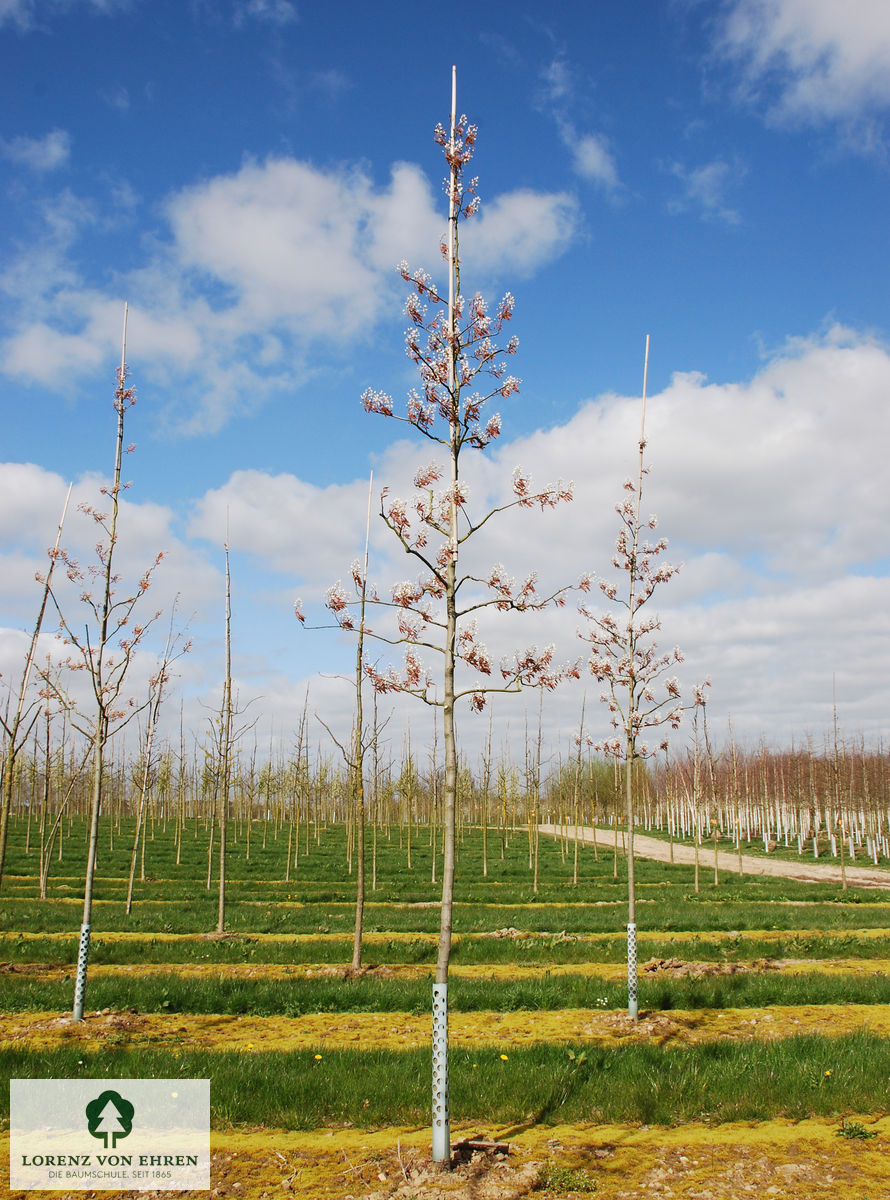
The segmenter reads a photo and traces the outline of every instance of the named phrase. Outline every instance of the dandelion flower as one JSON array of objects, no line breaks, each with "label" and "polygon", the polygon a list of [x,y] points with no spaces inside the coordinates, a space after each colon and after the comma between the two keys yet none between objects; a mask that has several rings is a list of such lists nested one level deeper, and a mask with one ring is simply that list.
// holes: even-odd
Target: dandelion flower
[{"label": "dandelion flower", "polygon": [[504,1062],[508,1061],[508,1056],[505,1054],[501,1054],[500,1057],[501,1061],[505,1061]]},{"label": "dandelion flower", "polygon": [[321,1061],[322,1059],[322,1055],[317,1053],[314,1057],[315,1061]]},{"label": "dandelion flower", "polygon": [[832,1073],[831,1069],[827,1069],[824,1073],[825,1077],[830,1077]]}]

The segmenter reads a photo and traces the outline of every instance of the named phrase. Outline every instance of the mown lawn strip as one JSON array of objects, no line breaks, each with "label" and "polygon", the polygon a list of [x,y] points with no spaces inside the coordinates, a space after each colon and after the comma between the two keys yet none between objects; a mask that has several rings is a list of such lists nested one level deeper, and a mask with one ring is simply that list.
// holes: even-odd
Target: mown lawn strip
[{"label": "mown lawn strip", "polygon": [[[428,1012],[431,998],[429,978],[394,977],[388,969],[355,977],[348,971],[319,972],[312,976],[280,976],[276,978],[222,967],[184,975],[173,968],[164,972],[155,969],[123,974],[119,969],[94,972],[87,992],[91,1007],[162,1013],[209,1013],[262,1016],[355,1012]],[[639,983],[640,1003],[658,1011],[828,1004],[890,1005],[890,973],[787,973],[765,969],[740,969],[733,965],[683,965],[679,969],[644,973]],[[594,974],[541,971],[521,978],[454,975],[449,995],[451,1011],[552,1012],[564,1009],[618,1009],[625,1003],[625,985],[617,971],[608,979]],[[27,970],[0,973],[0,1012],[65,1010],[70,1005],[73,985],[70,970],[51,979]]]},{"label": "mown lawn strip", "polygon": [[[235,965],[240,969],[265,964],[296,968],[347,967],[352,957],[351,937],[343,936],[234,935],[220,938],[203,935],[100,933],[94,935],[91,967],[131,964],[171,967],[176,964]],[[758,931],[753,933],[650,935],[642,933],[638,944],[640,961],[678,959],[740,965],[758,959],[797,960],[890,960],[890,933],[885,930],[859,930],[839,935]],[[579,936],[539,935],[497,938],[465,935],[454,940],[453,970],[471,967],[496,974],[503,969],[559,970],[571,966],[586,968],[592,964],[622,964],[626,954],[626,938],[620,934]],[[76,960],[77,942],[75,934],[18,934],[0,935],[0,963],[8,968],[40,962],[61,968],[71,968]],[[364,962],[370,967],[429,966],[435,962],[436,944],[433,935],[388,934],[366,936]]]},{"label": "mown lawn strip", "polygon": [[[504,1048],[500,1045],[456,1045],[452,1053],[451,1095],[464,1120],[490,1124],[577,1122],[672,1124],[693,1120],[723,1121],[760,1120],[887,1111],[890,1070],[890,1040],[860,1031],[852,1035],[684,1045],[670,1049],[648,1043],[602,1046],[579,1040]],[[213,1123],[299,1129],[350,1124],[363,1127],[424,1122],[427,1118],[429,1050],[338,1049],[323,1043],[281,1051],[235,1053],[185,1047],[178,1051],[157,1046],[97,1047],[90,1052],[83,1043],[31,1049],[4,1046],[0,1051],[0,1065],[9,1077],[103,1078],[158,1077],[210,1078]]]}]

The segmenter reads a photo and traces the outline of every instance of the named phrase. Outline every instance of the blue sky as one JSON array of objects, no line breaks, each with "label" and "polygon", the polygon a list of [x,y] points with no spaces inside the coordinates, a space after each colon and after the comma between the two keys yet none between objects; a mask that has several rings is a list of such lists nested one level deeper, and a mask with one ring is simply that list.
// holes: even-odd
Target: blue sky
[{"label": "blue sky", "polygon": [[[87,502],[111,468],[113,384],[124,299],[130,304],[128,359],[139,397],[128,428],[136,449],[121,547],[128,570],[167,550],[154,593],[164,606],[178,593],[196,642],[180,678],[190,725],[199,733],[218,694],[221,666],[222,546],[229,509],[238,685],[265,729],[287,734],[305,697],[334,725],[348,721],[349,692],[330,676],[349,669],[350,646],[333,634],[300,632],[290,612],[298,594],[311,614],[360,548],[368,470],[382,487],[428,459],[427,447],[403,443],[390,422],[362,413],[359,396],[370,385],[399,395],[414,383],[402,346],[404,287],[393,268],[402,258],[435,273],[443,222],[442,160],[431,130],[447,117],[451,63],[459,67],[459,105],[477,125],[482,214],[465,234],[465,286],[492,296],[515,293],[521,393],[503,403],[504,436],[475,481],[492,498],[518,460],[538,478],[575,478],[575,504],[501,535],[491,553],[564,583],[588,569],[608,574],[619,484],[632,468],[644,335],[651,334],[649,500],[683,570],[659,598],[664,642],[686,651],[685,680],[712,677],[711,721],[752,741],[822,736],[831,719],[832,679],[845,729],[877,738],[886,731],[890,637],[885,469],[890,375],[887,211],[890,15],[868,0],[752,0],[485,5],[483,13],[448,21],[408,3],[307,5],[285,0],[0,0],[0,228],[0,398],[5,416],[0,525],[0,670],[13,677],[37,598],[32,576],[53,536],[67,480]],[[487,630],[493,648],[552,638],[562,659],[582,654],[574,608],[532,630]],[[576,723],[586,681],[547,700],[547,730],[553,744]],[[372,575],[386,586],[408,571],[380,528],[374,531]],[[500,736],[524,719],[524,700],[497,705]],[[92,532],[75,513],[65,539],[86,557]],[[477,745],[479,730],[464,716],[465,745]]]}]

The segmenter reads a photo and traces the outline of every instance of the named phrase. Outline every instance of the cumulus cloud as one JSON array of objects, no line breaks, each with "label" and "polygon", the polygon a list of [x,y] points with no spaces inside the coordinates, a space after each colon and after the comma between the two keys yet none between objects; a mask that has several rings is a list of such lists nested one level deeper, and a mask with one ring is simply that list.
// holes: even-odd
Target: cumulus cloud
[{"label": "cumulus cloud", "polygon": [[[25,628],[36,614],[37,592],[35,573],[45,573],[48,562],[46,547],[53,545],[70,481],[33,463],[1,463],[0,468],[0,537],[6,549],[1,606],[6,620],[13,618]],[[165,555],[147,601],[146,610],[170,609],[176,595],[183,595],[182,609],[201,610],[220,592],[219,575],[199,546],[188,545],[174,532],[172,510],[157,503],[127,499],[122,498],[120,522],[121,537],[116,552],[116,565],[121,576],[121,587],[134,586],[159,553]],[[84,510],[84,505],[107,511],[108,500],[100,492],[110,482],[90,473],[74,479],[63,530],[62,545],[85,570],[95,559],[96,523]],[[71,606],[75,605],[77,592],[66,584],[63,573],[57,573],[58,594]]]},{"label": "cumulus cloud", "polygon": [[[890,585],[885,544],[890,518],[890,497],[884,484],[884,448],[890,438],[890,350],[879,342],[840,328],[788,343],[750,381],[713,383],[698,375],[678,375],[648,403],[645,509],[660,515],[659,530],[670,540],[667,560],[684,563],[679,575],[655,595],[665,649],[679,643],[688,659],[678,674],[689,683],[711,676],[710,710],[715,732],[731,717],[737,737],[755,741],[764,735],[780,744],[811,731],[818,738],[830,718],[832,676],[847,728],[879,733],[890,694],[884,666],[890,647]],[[463,565],[480,575],[498,561],[517,578],[538,571],[541,591],[575,581],[585,569],[609,580],[623,480],[634,471],[640,399],[607,394],[583,404],[569,422],[500,445],[494,454],[467,459],[470,500],[482,510],[509,497],[512,468],[521,463],[539,484],[574,478],[575,502],[554,511],[513,511],[494,520],[474,541]],[[320,489],[286,473],[240,472],[197,501],[189,530],[191,538],[221,538],[228,508],[232,543],[299,587],[309,615],[320,618],[325,587],[338,578],[348,579],[349,562],[361,553],[367,484],[360,481]],[[537,618],[481,613],[480,632],[495,660],[519,646],[555,642],[560,661],[584,655],[576,633],[582,622],[572,605]],[[387,595],[389,585],[418,573],[378,520],[372,527],[371,577]],[[425,454],[416,444],[400,440],[384,455],[375,472],[375,490],[387,484],[400,496]],[[547,699],[547,721],[552,732],[573,727],[585,689],[592,701],[599,689],[587,676]],[[351,646],[326,644],[327,669],[347,672]],[[327,719],[345,722],[350,696],[326,691]],[[486,724],[465,715],[461,731],[469,746],[484,739]],[[504,720],[517,720],[523,701],[497,707]],[[605,715],[588,702],[588,721],[605,729]],[[382,648],[383,661],[400,653]]]},{"label": "cumulus cloud", "polygon": [[[130,298],[133,315],[133,361],[148,382],[167,383],[173,374],[193,398],[188,411],[170,417],[188,431],[217,430],[233,415],[302,383],[301,360],[311,347],[337,360],[351,339],[370,339],[380,315],[396,305],[401,289],[394,267],[403,257],[434,270],[445,222],[429,182],[416,166],[396,163],[386,186],[377,186],[363,169],[351,167],[325,169],[289,158],[272,158],[185,188],[170,196],[165,207],[166,235],[155,240],[144,263],[117,278],[114,291]],[[74,258],[78,232],[93,216],[70,195],[45,208],[46,234],[43,244],[25,252],[3,277],[8,292],[22,296],[12,331],[0,349],[3,370],[21,379],[43,382],[67,372],[71,378],[86,374],[108,356],[111,332],[118,323],[119,299],[79,284]],[[505,273],[527,275],[566,250],[578,227],[575,203],[568,195],[523,189],[494,197],[468,226],[466,238],[479,270],[474,281],[485,286]]]},{"label": "cumulus cloud", "polygon": [[[830,711],[831,678],[834,673],[846,719],[867,731],[879,731],[889,692],[882,663],[890,645],[885,529],[890,518],[890,502],[884,486],[883,448],[890,431],[885,399],[890,382],[890,353],[885,345],[836,327],[822,336],[791,342],[748,382],[719,384],[683,374],[649,402],[647,428],[649,464],[644,507],[660,516],[659,531],[669,538],[668,560],[685,562],[683,570],[656,598],[664,620],[663,645],[680,644],[687,654],[686,679],[713,677],[712,708],[719,721],[730,713],[746,737],[774,734],[780,742],[794,731],[821,730]],[[561,473],[576,480],[575,501],[554,523],[508,518],[504,543],[520,547],[548,579],[556,579],[567,563],[580,561],[607,579],[614,574],[609,564],[621,480],[632,471],[640,401],[607,395],[583,406],[569,423],[516,442],[502,451],[503,477],[514,461],[524,462],[542,479]],[[567,644],[573,619],[566,617],[560,642]]]},{"label": "cumulus cloud", "polygon": [[503,273],[508,264],[511,273],[522,276],[529,275],[565,251],[577,230],[578,216],[576,201],[566,193],[543,193],[527,189],[520,189],[500,196],[482,207],[481,215],[466,226],[463,241],[476,266],[485,275],[496,276]]},{"label": "cumulus cloud", "polygon": [[70,157],[71,139],[67,131],[55,129],[41,138],[33,138],[22,136],[0,141],[0,151],[7,160],[39,173],[49,172],[64,166]]},{"label": "cumulus cloud", "polygon": [[858,119],[890,105],[890,7],[872,0],[852,0],[842,5],[833,0],[734,0],[723,24],[718,47],[741,63],[752,90],[774,89],[773,115],[786,120],[809,121]]},{"label": "cumulus cloud", "polygon": [[[890,648],[890,591],[886,547],[890,508],[883,458],[890,436],[890,348],[841,327],[782,346],[750,381],[713,382],[694,374],[678,375],[648,402],[645,511],[658,513],[669,560],[684,562],[679,575],[653,597],[663,624],[659,644],[683,648],[687,661],[677,672],[687,684],[711,676],[711,729],[718,738],[730,715],[738,739],[786,744],[791,737],[820,736],[831,718],[832,678],[846,729],[878,736],[890,698],[885,666]],[[240,690],[275,727],[300,709],[310,678],[313,707],[335,728],[348,728],[352,699],[349,688],[321,675],[349,674],[355,646],[345,637],[297,630],[290,604],[301,593],[310,620],[322,621],[324,590],[339,578],[348,581],[350,563],[362,551],[368,483],[361,479],[320,487],[290,474],[245,470],[194,499],[183,513],[125,498],[119,563],[126,579],[145,568],[147,548],[168,551],[151,594],[152,606],[168,608],[177,592],[183,617],[198,612],[196,648],[183,669],[189,689],[185,712],[200,724],[219,678],[222,588],[218,556],[227,526],[233,555],[249,556],[250,569],[235,568]],[[482,510],[509,497],[512,468],[521,463],[538,483],[575,478],[575,501],[554,511],[511,512],[486,525],[465,565],[478,575],[498,561],[517,578],[537,570],[542,591],[573,581],[586,569],[609,580],[623,480],[634,471],[640,412],[638,397],[604,395],[583,403],[569,422],[500,444],[494,454],[468,458],[471,501]],[[32,463],[0,466],[0,535],[5,549],[0,576],[0,670],[14,673],[23,630],[29,627],[36,601],[35,571],[45,566],[64,496],[65,480]],[[479,630],[495,660],[519,646],[555,642],[560,661],[584,655],[576,633],[582,621],[572,604],[539,618],[483,613]],[[596,684],[589,675],[547,698],[544,736],[574,727],[586,690],[589,727],[600,735],[607,727]],[[371,576],[382,590],[418,572],[379,520],[372,522]],[[375,493],[387,485],[401,495],[426,455],[416,442],[395,441],[375,468]],[[64,541],[86,561],[92,553],[94,529],[75,504],[96,499],[101,479],[79,478]],[[524,703],[536,708],[535,697],[497,705],[496,731],[521,727]],[[469,754],[487,737],[487,721],[462,713],[461,742]],[[377,646],[381,664],[401,658],[398,650]],[[396,717],[425,721],[406,701]]]},{"label": "cumulus cloud", "polygon": [[[178,262],[224,287],[250,324],[277,320],[326,337],[338,338],[377,317],[381,299],[379,284],[402,257],[414,260],[435,256],[446,219],[437,211],[428,179],[412,164],[396,164],[388,186],[378,190],[363,171],[356,169],[325,171],[290,158],[245,165],[239,172],[181,192],[170,202],[169,211]],[[482,216],[465,226],[465,242],[472,245],[476,267],[491,276],[506,270],[528,272],[563,252],[575,229],[575,207],[569,196],[523,189],[500,196],[483,206]]]},{"label": "cumulus cloud", "polygon": [[178,263],[187,270],[192,268],[227,297],[252,324],[270,319],[301,323],[310,334],[348,332],[370,317],[376,304],[374,271],[360,251],[360,222],[369,181],[359,172],[327,173],[293,160],[272,160],[262,164],[246,164],[236,175],[220,177],[180,193],[171,200],[168,210]]},{"label": "cumulus cloud", "polygon": [[242,470],[234,472],[224,485],[205,494],[197,503],[189,524],[189,536],[220,543],[228,526],[229,545],[264,560],[271,569],[320,588],[328,586],[344,575],[363,544],[368,485],[366,481],[318,488],[290,474],[271,475],[258,470]]}]

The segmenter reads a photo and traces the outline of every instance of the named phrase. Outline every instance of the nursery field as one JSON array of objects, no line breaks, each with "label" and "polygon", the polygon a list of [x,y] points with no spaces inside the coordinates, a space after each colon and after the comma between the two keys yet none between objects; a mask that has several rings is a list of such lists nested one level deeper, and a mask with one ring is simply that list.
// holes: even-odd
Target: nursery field
[{"label": "nursery field", "polygon": [[[436,950],[439,894],[429,827],[393,828],[377,830],[375,880],[369,862],[361,971],[351,971],[355,884],[344,825],[305,828],[296,859],[284,826],[233,824],[227,858],[226,931],[217,935],[218,879],[208,880],[208,830],[197,822],[182,839],[178,863],[172,829],[159,821],[147,833],[144,880],[137,871],[132,912],[125,912],[133,826],[124,819],[104,833],[98,861],[85,1021],[69,1020],[80,918],[85,829],[71,822],[41,900],[34,854],[23,821],[13,823],[0,903],[0,1053],[5,1077],[210,1078],[214,1194],[244,1197],[486,1197],[553,1196],[736,1198],[746,1196],[880,1200],[890,1193],[890,873],[873,868],[869,886],[736,873],[722,865],[716,886],[703,850],[698,892],[687,862],[637,861],[640,1021],[625,1016],[625,862],[611,844],[582,845],[574,884],[574,845],[558,831],[540,836],[535,892],[528,830],[488,831],[486,874],[480,829],[463,829],[457,871],[450,1005],[452,1139],[461,1161],[447,1176],[430,1169],[430,987]],[[487,1149],[460,1148],[463,1137],[494,1143]]]}]

